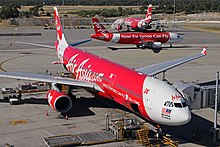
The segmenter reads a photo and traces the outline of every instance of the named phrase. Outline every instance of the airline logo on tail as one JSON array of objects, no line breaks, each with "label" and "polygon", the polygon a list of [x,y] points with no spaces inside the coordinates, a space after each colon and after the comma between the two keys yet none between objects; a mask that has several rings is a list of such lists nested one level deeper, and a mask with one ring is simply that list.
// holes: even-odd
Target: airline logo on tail
[{"label": "airline logo on tail", "polygon": [[152,5],[150,4],[148,8],[147,13],[145,19],[147,21],[151,21],[152,17]]},{"label": "airline logo on tail", "polygon": [[55,43],[55,44],[58,56],[60,59],[62,63],[63,61],[63,57],[62,59],[65,49],[67,48],[68,44],[66,41],[63,31],[60,19],[58,12],[57,7],[54,7],[54,16],[56,28],[57,37],[57,41],[59,42]]},{"label": "airline logo on tail", "polygon": [[56,27],[57,35],[57,40],[60,41],[62,40],[62,36],[63,32],[62,32],[60,19],[58,15],[58,12],[56,7],[54,7],[54,15]]},{"label": "airline logo on tail", "polygon": [[106,37],[104,38],[109,38],[109,33],[106,29],[100,22],[97,18],[92,18],[92,21],[94,28],[96,34],[102,34]]}]

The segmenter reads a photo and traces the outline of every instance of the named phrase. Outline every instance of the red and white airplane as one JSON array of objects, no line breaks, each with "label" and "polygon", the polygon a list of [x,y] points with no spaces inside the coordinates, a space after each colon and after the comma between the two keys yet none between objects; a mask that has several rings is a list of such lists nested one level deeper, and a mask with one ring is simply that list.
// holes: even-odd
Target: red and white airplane
[{"label": "red and white airplane", "polygon": [[132,44],[136,45],[137,48],[143,48],[141,49],[147,48],[151,49],[156,53],[160,52],[162,44],[163,43],[170,43],[171,48],[173,43],[181,42],[184,39],[179,35],[174,33],[168,32],[160,32],[156,31],[152,32],[124,32],[112,33],[107,31],[106,29],[100,22],[97,18],[92,18],[92,22],[94,27],[95,33],[96,34],[91,34],[90,38],[92,38],[104,41],[121,44]]},{"label": "red and white airplane", "polygon": [[[47,92],[48,102],[53,109],[59,112],[66,112],[71,109],[72,105],[71,97],[67,94],[60,91],[56,84],[63,84],[80,87],[87,89],[91,89],[101,96],[111,99],[128,108],[146,119],[159,124],[174,126],[182,125],[188,123],[191,118],[191,114],[189,108],[186,104],[185,100],[181,94],[172,86],[154,77],[154,75],[164,72],[179,65],[204,56],[206,55],[206,49],[204,48],[202,52],[195,55],[148,66],[139,69],[133,70],[103,58],[76,48],[68,44],[66,41],[58,14],[57,8],[55,6],[54,13],[56,26],[57,38],[55,45],[58,57],[60,61],[55,63],[63,64],[67,71],[68,71],[72,74],[74,78],[54,77],[56,76],[27,73],[9,72],[0,72],[0,77],[5,78],[9,78],[40,81],[51,82],[54,89]],[[43,45],[28,43],[24,43],[37,46],[54,48],[54,46]]]},{"label": "red and white airplane", "polygon": [[135,30],[137,31],[150,29],[152,28],[151,24],[152,18],[152,6],[151,3],[148,7],[148,9],[146,15],[144,19],[138,18],[133,18],[131,17],[123,19],[124,18],[118,19],[111,25],[112,30],[113,29],[121,30],[124,27],[122,26],[126,26],[128,30],[130,30],[129,28],[133,29],[131,30]]}]

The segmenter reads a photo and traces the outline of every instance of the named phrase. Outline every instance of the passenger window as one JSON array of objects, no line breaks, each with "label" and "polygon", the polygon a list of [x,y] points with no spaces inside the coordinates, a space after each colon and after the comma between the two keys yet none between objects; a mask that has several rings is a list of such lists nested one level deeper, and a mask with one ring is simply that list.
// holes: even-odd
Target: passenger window
[{"label": "passenger window", "polygon": [[175,107],[179,108],[183,108],[182,107],[181,103],[174,103]]}]

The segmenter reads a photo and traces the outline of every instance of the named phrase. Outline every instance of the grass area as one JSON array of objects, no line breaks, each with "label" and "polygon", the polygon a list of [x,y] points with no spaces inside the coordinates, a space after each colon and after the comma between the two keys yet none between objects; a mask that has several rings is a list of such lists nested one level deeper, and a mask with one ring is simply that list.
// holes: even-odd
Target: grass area
[{"label": "grass area", "polygon": [[[84,10],[91,10],[106,9],[118,9],[118,7],[122,7],[123,9],[127,8],[138,9],[142,6],[83,6],[79,5],[81,6],[64,6],[64,10],[65,14],[67,12],[74,12]],[[53,12],[53,7],[55,6],[44,6],[43,9],[47,12]],[[29,8],[33,7],[31,6],[22,6],[21,9],[21,11],[29,11]],[[62,11],[63,9],[63,7],[61,6],[57,6],[58,8],[58,10]]]},{"label": "grass area", "polygon": [[210,32],[216,33],[220,33],[220,26],[217,22],[217,24],[187,24],[182,26],[182,27],[191,29],[196,30]]}]

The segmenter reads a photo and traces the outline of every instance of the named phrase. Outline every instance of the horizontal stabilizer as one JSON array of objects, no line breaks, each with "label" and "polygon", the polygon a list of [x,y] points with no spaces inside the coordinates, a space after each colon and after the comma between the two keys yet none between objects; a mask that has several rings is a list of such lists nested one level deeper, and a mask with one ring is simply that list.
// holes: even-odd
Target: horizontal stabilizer
[{"label": "horizontal stabilizer", "polygon": [[27,45],[40,47],[49,48],[55,49],[55,46],[45,45],[32,43],[24,42],[20,42],[16,41],[16,43],[21,44]]},{"label": "horizontal stabilizer", "polygon": [[93,39],[89,39],[81,41],[74,43],[68,45],[75,47],[73,46],[77,46],[91,41]]}]

